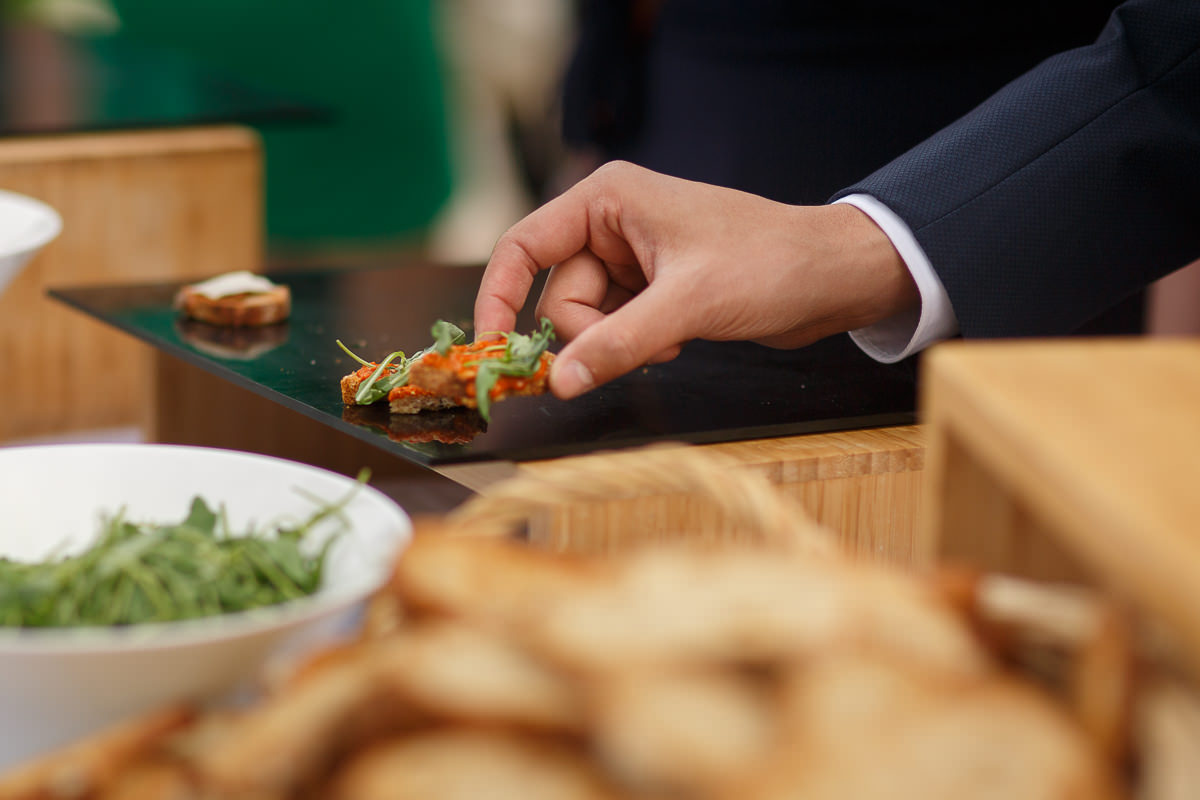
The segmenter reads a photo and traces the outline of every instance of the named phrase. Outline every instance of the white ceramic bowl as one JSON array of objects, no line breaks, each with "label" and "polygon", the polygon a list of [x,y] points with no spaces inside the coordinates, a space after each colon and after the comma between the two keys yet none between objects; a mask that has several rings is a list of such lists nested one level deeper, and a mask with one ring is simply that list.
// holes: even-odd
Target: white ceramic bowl
[{"label": "white ceramic bowl", "polygon": [[61,232],[62,222],[60,216],[53,208],[35,199],[11,192],[0,190],[0,294],[38,250],[54,239]]},{"label": "white ceramic bowl", "polygon": [[[312,597],[252,611],[184,622],[125,627],[27,630],[0,627],[0,770],[123,718],[180,699],[208,700],[224,697],[258,675],[271,655],[309,644],[352,622],[363,598],[387,579],[392,562],[411,535],[411,522],[402,509],[380,492],[342,475],[294,462],[247,453],[206,448],[141,444],[67,444],[0,449],[0,556],[24,560],[40,559],[66,543],[67,552],[83,547],[98,533],[100,516],[122,510],[130,521],[182,521],[194,496],[202,496],[210,506],[224,505],[232,531],[260,528],[281,517],[305,520],[316,507],[311,495],[331,503],[357,490],[344,510],[350,526],[330,549],[323,587]],[[309,541],[316,546],[341,526],[334,523],[314,528]]]}]

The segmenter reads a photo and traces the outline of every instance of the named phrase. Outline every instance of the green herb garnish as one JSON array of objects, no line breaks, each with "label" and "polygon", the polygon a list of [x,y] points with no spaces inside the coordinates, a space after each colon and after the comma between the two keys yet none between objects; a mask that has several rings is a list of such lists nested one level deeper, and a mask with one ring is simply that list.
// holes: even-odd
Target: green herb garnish
[{"label": "green herb garnish", "polygon": [[432,327],[431,332],[435,340],[435,344],[419,355],[422,355],[430,349],[434,350],[443,356],[447,354],[451,346],[464,343],[466,338],[465,332],[452,323],[438,319]]},{"label": "green herb garnish", "polygon": [[476,396],[479,414],[485,421],[489,421],[490,403],[490,392],[501,376],[530,377],[536,373],[540,365],[541,356],[555,337],[553,326],[549,318],[541,318],[541,329],[529,335],[514,333],[501,333],[505,337],[504,354],[497,358],[482,359],[468,363],[478,367],[475,380]]},{"label": "green herb garnish", "polygon": [[[339,501],[321,504],[307,519],[291,526],[279,522],[263,530],[234,535],[221,508],[214,510],[199,495],[193,499],[185,519],[175,524],[135,523],[118,514],[103,520],[100,536],[90,548],[80,554],[29,563],[0,558],[0,626],[34,628],[123,625],[192,619],[268,606],[311,595],[320,587],[329,548],[341,531],[336,531],[315,554],[301,547],[307,534],[321,521],[340,516],[353,491]],[[366,471],[359,475],[359,483],[366,483]]]},{"label": "green herb garnish", "polygon": [[[369,405],[386,397],[392,388],[407,383],[411,362],[402,351],[393,352],[377,365],[366,361],[352,352],[340,340],[336,340],[337,345],[352,358],[365,366],[375,366],[376,368],[368,378],[360,383],[355,395],[355,403],[362,405]],[[393,360],[398,362],[393,365]]]},{"label": "green herb garnish", "polygon": [[[406,358],[403,351],[397,351],[390,354],[384,361],[380,362],[370,376],[359,385],[355,395],[355,402],[360,405],[370,405],[387,397],[392,389],[407,384],[412,364],[429,352],[435,350],[444,355],[452,345],[464,343],[467,335],[458,326],[443,320],[437,320],[431,329],[435,344],[416,353],[410,358]],[[365,366],[377,366],[358,356],[339,340],[336,340],[337,345],[352,358]]]}]

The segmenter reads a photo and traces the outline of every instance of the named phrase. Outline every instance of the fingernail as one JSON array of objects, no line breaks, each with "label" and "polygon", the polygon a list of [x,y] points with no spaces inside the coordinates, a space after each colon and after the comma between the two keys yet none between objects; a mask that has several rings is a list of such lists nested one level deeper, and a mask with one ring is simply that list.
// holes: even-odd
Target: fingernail
[{"label": "fingernail", "polygon": [[582,394],[594,387],[595,381],[592,373],[585,364],[576,360],[571,360],[556,365],[554,377],[556,393],[563,398],[570,398]]}]

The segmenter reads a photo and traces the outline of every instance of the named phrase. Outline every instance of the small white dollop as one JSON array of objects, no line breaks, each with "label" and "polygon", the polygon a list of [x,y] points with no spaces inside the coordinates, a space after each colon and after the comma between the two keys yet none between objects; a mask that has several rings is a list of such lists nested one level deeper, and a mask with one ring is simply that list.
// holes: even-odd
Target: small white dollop
[{"label": "small white dollop", "polygon": [[247,271],[236,271],[217,276],[193,285],[192,290],[211,299],[217,299],[231,295],[265,293],[275,288],[276,284],[264,277]]}]

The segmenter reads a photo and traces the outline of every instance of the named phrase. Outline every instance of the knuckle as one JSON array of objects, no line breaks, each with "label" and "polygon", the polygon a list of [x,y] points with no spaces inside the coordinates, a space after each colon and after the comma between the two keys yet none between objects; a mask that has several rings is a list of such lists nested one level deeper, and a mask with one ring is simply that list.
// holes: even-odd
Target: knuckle
[{"label": "knuckle", "polygon": [[497,240],[493,246],[492,251],[492,259],[505,256],[513,253],[519,249],[517,242],[516,235],[513,228],[508,228]]},{"label": "knuckle", "polygon": [[591,176],[591,184],[593,192],[593,196],[602,197],[610,196],[619,191],[646,170],[630,162],[615,160],[606,163],[598,168]]},{"label": "knuckle", "polygon": [[602,165],[595,170],[594,175],[599,179],[619,178],[620,176],[627,175],[638,169],[635,165],[630,162],[622,160],[612,160]]},{"label": "knuckle", "polygon": [[493,249],[492,260],[520,264],[532,275],[539,271],[539,266],[533,254],[526,243],[514,229],[510,229],[500,237]]}]

